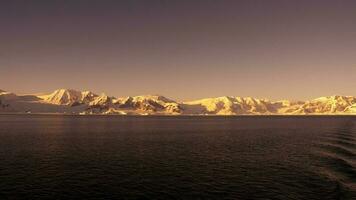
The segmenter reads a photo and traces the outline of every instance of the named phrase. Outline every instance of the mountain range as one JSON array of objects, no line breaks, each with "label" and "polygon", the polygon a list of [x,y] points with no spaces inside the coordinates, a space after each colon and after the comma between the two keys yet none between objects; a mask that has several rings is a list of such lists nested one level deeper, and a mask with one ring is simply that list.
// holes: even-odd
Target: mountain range
[{"label": "mountain range", "polygon": [[350,96],[330,96],[317,98],[309,101],[291,101],[287,100],[273,101],[266,99],[260,99],[249,97],[241,97],[227,96],[212,98],[208,98],[192,101],[184,102],[180,102],[158,95],[147,95],[128,97],[113,97],[103,94],[99,95],[89,91],[79,91],[71,89],[58,89],[51,93],[38,95],[33,94],[25,95],[19,95],[2,90],[0,90],[0,113],[42,113],[65,114],[103,114],[132,115],[309,115],[356,114],[356,97]]}]

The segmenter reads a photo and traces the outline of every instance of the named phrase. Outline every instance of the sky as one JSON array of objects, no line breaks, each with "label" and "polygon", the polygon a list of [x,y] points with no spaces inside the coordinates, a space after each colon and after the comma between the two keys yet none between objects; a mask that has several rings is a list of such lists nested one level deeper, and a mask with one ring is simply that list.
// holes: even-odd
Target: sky
[{"label": "sky", "polygon": [[149,94],[159,94],[178,100],[189,100],[209,97],[226,96],[250,96],[260,98],[301,100],[330,95],[356,95],[356,0],[248,0],[244,1],[234,0],[126,0],[78,0],[74,1],[64,0],[43,1],[37,0],[2,0],[0,4],[0,89],[22,94],[27,93],[47,93],[59,88],[70,88],[80,90],[89,90],[114,96],[127,96]]}]

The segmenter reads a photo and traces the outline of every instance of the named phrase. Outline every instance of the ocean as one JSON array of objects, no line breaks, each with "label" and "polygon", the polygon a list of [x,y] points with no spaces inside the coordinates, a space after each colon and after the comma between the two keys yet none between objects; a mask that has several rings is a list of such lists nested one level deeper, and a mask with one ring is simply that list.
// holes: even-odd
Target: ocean
[{"label": "ocean", "polygon": [[242,199],[278,199],[282,200],[293,199],[321,200],[336,199],[356,199],[356,117],[348,116],[230,116],[226,117],[212,116],[94,116],[44,115],[0,115],[0,199]]}]

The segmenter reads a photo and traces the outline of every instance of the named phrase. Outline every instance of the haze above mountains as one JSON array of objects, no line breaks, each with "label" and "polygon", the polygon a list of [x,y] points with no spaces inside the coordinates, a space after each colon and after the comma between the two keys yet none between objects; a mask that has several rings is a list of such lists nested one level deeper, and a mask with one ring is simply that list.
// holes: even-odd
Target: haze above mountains
[{"label": "haze above mountains", "polygon": [[327,115],[334,114],[356,114],[356,97],[350,96],[332,96],[322,97],[308,101],[290,101],[286,100],[272,101],[265,99],[258,99],[250,97],[239,97],[227,96],[201,99],[187,102],[180,102],[158,95],[148,95],[129,97],[111,97],[104,94],[99,95],[89,91],[78,91],[71,89],[59,89],[49,94],[43,95],[19,95],[2,90],[0,90],[0,113],[42,113],[65,114],[105,114],[132,115],[294,115],[323,114]]}]

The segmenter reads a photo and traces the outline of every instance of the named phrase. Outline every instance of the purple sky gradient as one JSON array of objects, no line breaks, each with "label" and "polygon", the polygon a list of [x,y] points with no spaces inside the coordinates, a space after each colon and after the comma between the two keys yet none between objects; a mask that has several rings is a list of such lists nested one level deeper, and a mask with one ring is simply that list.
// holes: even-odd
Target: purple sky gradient
[{"label": "purple sky gradient", "polygon": [[356,1],[332,0],[283,0],[209,1],[187,1],[141,0],[113,1],[106,0],[90,1],[38,1],[25,1],[9,0],[0,2],[0,89],[21,93],[49,92],[58,88],[72,88],[80,90],[91,90],[98,93],[104,92],[109,95],[118,96],[149,94],[160,94],[179,100],[186,100],[227,95],[238,96],[249,96],[273,99],[309,99],[314,97],[338,94],[343,95],[356,95]]}]

